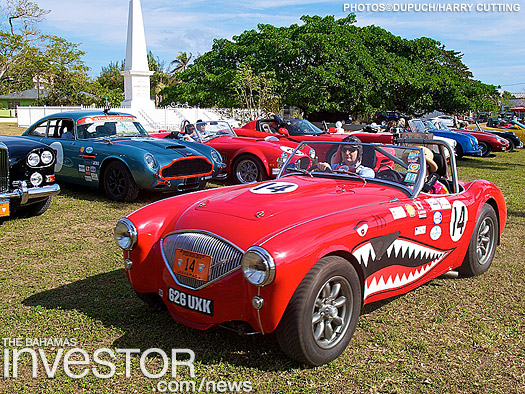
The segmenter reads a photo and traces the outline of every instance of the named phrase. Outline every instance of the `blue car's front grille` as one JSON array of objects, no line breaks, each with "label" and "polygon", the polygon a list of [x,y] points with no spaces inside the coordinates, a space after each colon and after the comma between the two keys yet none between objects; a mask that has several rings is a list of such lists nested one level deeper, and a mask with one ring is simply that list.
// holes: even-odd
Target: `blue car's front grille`
[{"label": "blue car's front grille", "polygon": [[165,179],[172,179],[201,176],[210,175],[213,170],[213,166],[210,161],[203,157],[188,157],[175,160],[167,166],[163,167],[160,172],[160,176]]}]

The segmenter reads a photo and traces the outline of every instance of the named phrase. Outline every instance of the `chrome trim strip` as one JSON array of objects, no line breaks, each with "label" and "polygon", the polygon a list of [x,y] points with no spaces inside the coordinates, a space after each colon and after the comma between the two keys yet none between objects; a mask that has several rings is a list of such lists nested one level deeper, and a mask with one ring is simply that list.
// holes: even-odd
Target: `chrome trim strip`
[{"label": "chrome trim strip", "polygon": [[0,198],[21,198],[21,205],[25,205],[29,200],[37,198],[52,196],[57,194],[60,192],[60,188],[58,184],[54,184],[52,185],[34,188],[27,188],[27,186],[21,185],[19,189],[15,189],[14,191],[6,193],[1,193]]}]

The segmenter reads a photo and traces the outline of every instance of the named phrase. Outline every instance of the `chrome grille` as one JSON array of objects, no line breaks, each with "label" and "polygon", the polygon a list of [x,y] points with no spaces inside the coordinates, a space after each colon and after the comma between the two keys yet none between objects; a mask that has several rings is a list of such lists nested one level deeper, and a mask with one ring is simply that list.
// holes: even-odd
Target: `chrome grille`
[{"label": "chrome grille", "polygon": [[[217,236],[208,233],[200,232],[183,232],[171,234],[165,237],[162,242],[162,252],[165,261],[172,271],[173,275],[178,283],[183,286],[194,289],[199,289],[240,267],[241,262],[244,252],[238,248]],[[173,273],[173,268],[175,256],[175,252],[177,248],[186,250],[211,256],[211,264],[209,278],[208,282],[202,281]]]},{"label": "chrome grille", "polygon": [[0,147],[0,193],[7,192],[9,189],[9,168],[8,155],[8,151],[6,148]]}]

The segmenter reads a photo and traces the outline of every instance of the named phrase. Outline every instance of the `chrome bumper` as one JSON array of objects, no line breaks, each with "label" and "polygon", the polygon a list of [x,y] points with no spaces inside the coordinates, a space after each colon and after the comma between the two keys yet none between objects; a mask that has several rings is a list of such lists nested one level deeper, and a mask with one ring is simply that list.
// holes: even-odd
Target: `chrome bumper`
[{"label": "chrome bumper", "polygon": [[0,198],[15,198],[20,199],[20,205],[24,205],[28,203],[29,200],[33,199],[46,197],[55,195],[60,192],[60,188],[58,184],[40,187],[33,187],[29,188],[24,180],[14,191],[5,193],[0,193]]}]

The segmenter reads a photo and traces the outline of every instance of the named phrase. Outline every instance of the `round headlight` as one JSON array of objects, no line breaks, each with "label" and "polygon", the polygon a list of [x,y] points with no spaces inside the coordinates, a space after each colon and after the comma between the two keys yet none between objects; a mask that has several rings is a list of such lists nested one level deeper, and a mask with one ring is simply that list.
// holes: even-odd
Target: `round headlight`
[{"label": "round headlight", "polygon": [[40,158],[43,164],[45,165],[49,165],[53,160],[53,156],[52,152],[46,150],[41,153]]},{"label": "round headlight", "polygon": [[38,154],[36,153],[32,153],[28,155],[27,159],[27,163],[30,167],[34,167],[38,166],[40,162],[40,158]]},{"label": "round headlight", "polygon": [[286,152],[282,152],[281,156],[279,158],[278,157],[276,162],[278,167],[282,167],[284,163],[285,163],[288,158],[288,154]]},{"label": "round headlight", "polygon": [[216,150],[212,150],[211,153],[212,159],[217,163],[221,163],[222,161],[222,159],[220,155]]},{"label": "round headlight", "polygon": [[114,236],[117,243],[122,249],[127,250],[132,250],[135,246],[137,242],[137,231],[133,223],[129,219],[123,218],[118,221],[115,227],[114,232]]},{"label": "round headlight", "polygon": [[249,248],[242,258],[241,266],[244,276],[248,282],[256,286],[264,286],[269,284],[275,279],[275,264],[273,258],[265,249],[257,246],[254,246]]},{"label": "round headlight", "polygon": [[154,156],[149,153],[147,153],[144,158],[147,165],[152,171],[156,171],[159,169],[159,165],[157,161]]},{"label": "round headlight", "polygon": [[37,187],[41,185],[43,181],[43,177],[40,173],[36,172],[31,175],[30,180],[31,184],[35,187]]}]

